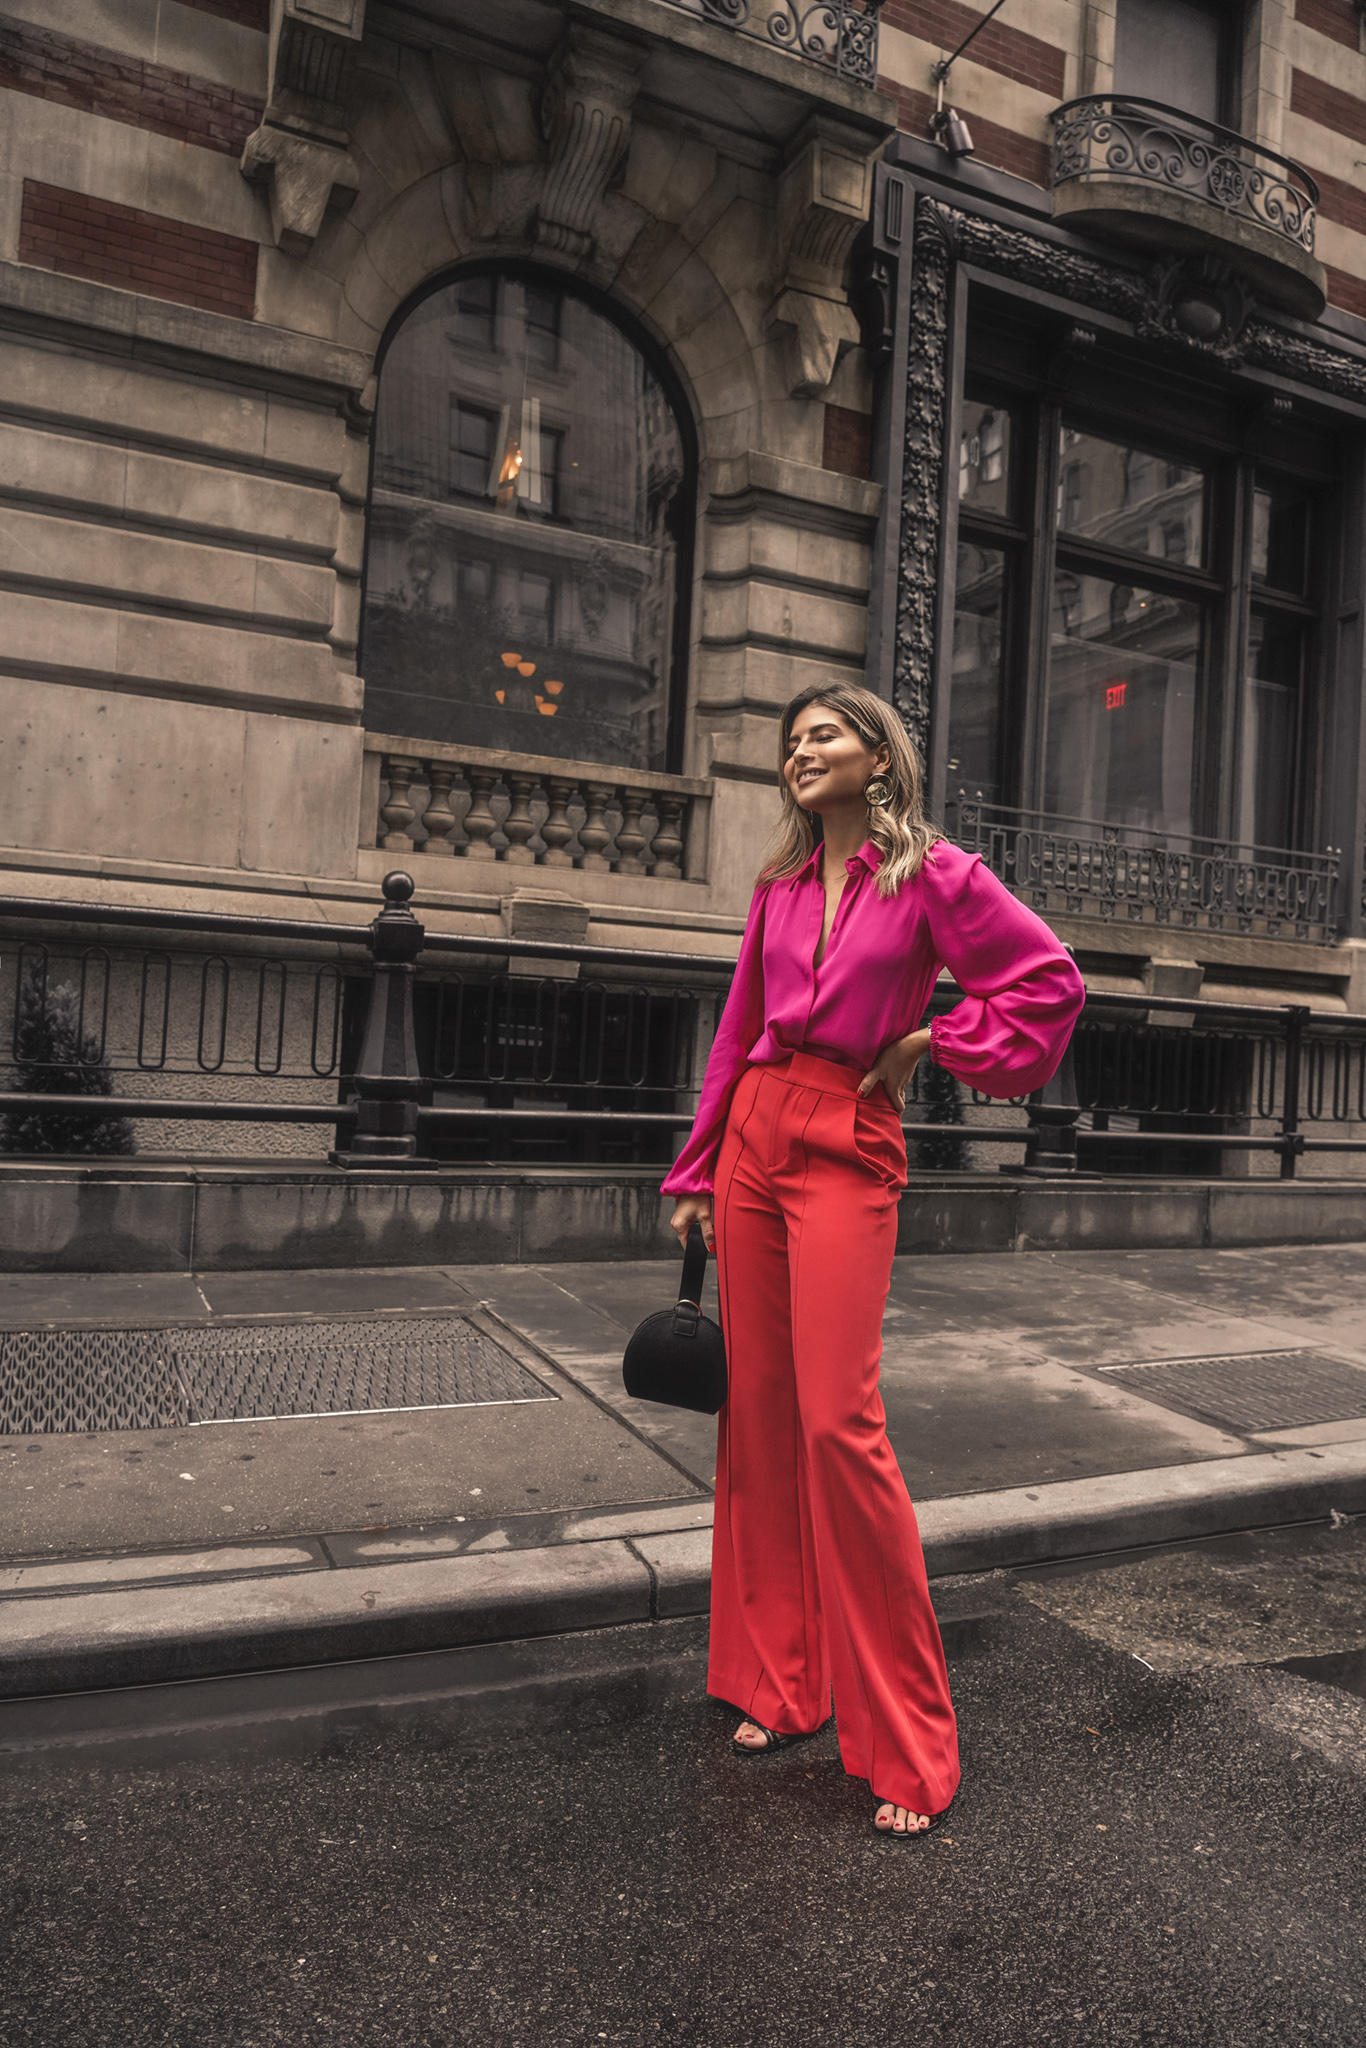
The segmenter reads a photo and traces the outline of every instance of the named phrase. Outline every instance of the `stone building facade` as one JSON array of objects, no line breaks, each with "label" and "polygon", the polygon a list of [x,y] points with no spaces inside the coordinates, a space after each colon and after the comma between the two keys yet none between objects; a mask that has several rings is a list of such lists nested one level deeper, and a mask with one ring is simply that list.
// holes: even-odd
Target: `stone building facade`
[{"label": "stone building facade", "polygon": [[[1362,487],[1366,421],[1366,52],[1351,0],[1262,0],[1211,9],[1167,91],[1160,0],[1011,0],[994,18],[950,0],[764,9],[675,0],[134,0],[4,1],[0,40],[5,145],[0,180],[0,508],[6,893],[40,899],[362,922],[390,869],[407,868],[429,928],[489,938],[524,935],[672,952],[732,953],[773,811],[776,712],[797,687],[832,676],[865,680],[896,702],[926,758],[931,812],[1046,914],[1097,989],[1363,1011]],[[941,83],[973,146],[935,123],[936,63],[979,28]],[[241,1142],[317,1153],[315,1135],[245,1126]]]}]

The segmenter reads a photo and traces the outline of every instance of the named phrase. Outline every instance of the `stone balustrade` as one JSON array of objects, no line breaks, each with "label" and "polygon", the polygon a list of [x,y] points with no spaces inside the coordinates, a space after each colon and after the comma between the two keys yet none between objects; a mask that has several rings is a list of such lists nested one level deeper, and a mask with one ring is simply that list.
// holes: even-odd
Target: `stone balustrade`
[{"label": "stone balustrade", "polygon": [[705,818],[712,792],[709,780],[604,765],[367,733],[365,740],[367,787],[375,792],[373,845],[389,852],[552,869],[575,869],[670,879],[704,879]]}]

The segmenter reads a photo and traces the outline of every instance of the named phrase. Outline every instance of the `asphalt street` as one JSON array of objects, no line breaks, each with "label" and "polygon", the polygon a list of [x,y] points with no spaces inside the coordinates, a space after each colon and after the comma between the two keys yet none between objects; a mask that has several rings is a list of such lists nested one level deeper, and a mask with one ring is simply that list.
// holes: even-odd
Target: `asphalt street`
[{"label": "asphalt street", "polygon": [[1275,2047],[1360,2048],[1366,2041],[1366,1701],[1366,1520],[1266,1536],[1232,1537],[1093,1563],[935,1582],[959,1719],[965,1781],[946,1827],[900,1845],[873,1836],[868,1788],[842,1773],[833,1732],[784,1755],[747,1763],[727,1753],[735,1712],[704,1695],[705,1618],[654,1628],[646,1665],[630,1659],[646,1632],[627,1629],[537,1646],[458,1680],[449,1659],[420,1659],[0,1711],[0,1861],[8,1902],[0,1963],[0,2037],[8,2048],[323,2048],[579,2048],[811,2043],[850,2048],[910,2039],[990,2048]]}]

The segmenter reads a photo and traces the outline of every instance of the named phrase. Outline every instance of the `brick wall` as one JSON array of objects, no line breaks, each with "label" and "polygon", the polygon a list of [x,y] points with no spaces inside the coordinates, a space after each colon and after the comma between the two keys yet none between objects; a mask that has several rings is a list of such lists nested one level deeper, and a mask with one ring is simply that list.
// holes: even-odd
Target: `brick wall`
[{"label": "brick wall", "polygon": [[1320,195],[1319,213],[1320,218],[1337,222],[1359,233],[1366,234],[1366,191],[1349,182],[1330,175],[1312,165],[1306,165],[1319,187]]},{"label": "brick wall", "polygon": [[1331,304],[1361,317],[1366,317],[1366,280],[1326,265],[1327,295]]},{"label": "brick wall", "polygon": [[262,114],[262,102],[228,88],[44,28],[9,20],[0,33],[0,86],[237,156]]},{"label": "brick wall", "polygon": [[1360,47],[1358,12],[1352,0],[1296,0],[1295,20],[1355,50]]},{"label": "brick wall", "polygon": [[1366,101],[1297,69],[1292,71],[1290,106],[1291,112],[1359,142],[1366,142]]},{"label": "brick wall", "polygon": [[[978,33],[964,58],[1062,100],[1065,58],[1061,49],[998,19]],[[982,18],[981,13],[954,0],[885,0],[881,20],[948,53],[954,49]]]},{"label": "brick wall", "polygon": [[249,241],[28,179],[24,180],[19,249],[19,261],[204,309],[249,318],[254,314],[257,246]]},{"label": "brick wall", "polygon": [[[988,120],[974,111],[965,115],[974,141],[974,155],[981,161],[1024,178],[1045,189],[1050,183],[1050,148],[1048,142],[1029,137]],[[896,99],[901,130],[925,139],[935,103],[932,95],[911,90],[884,75],[878,81],[879,89]]]},{"label": "brick wall", "polygon": [[861,479],[871,476],[871,419],[866,415],[842,406],[825,404],[824,412],[822,467]]}]

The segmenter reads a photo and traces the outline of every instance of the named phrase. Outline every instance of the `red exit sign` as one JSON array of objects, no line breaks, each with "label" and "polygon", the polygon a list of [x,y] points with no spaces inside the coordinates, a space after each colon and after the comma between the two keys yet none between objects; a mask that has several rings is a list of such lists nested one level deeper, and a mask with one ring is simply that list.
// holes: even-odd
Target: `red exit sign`
[{"label": "red exit sign", "polygon": [[1127,680],[1118,680],[1105,683],[1105,699],[1107,711],[1123,707],[1125,701],[1127,686]]}]

